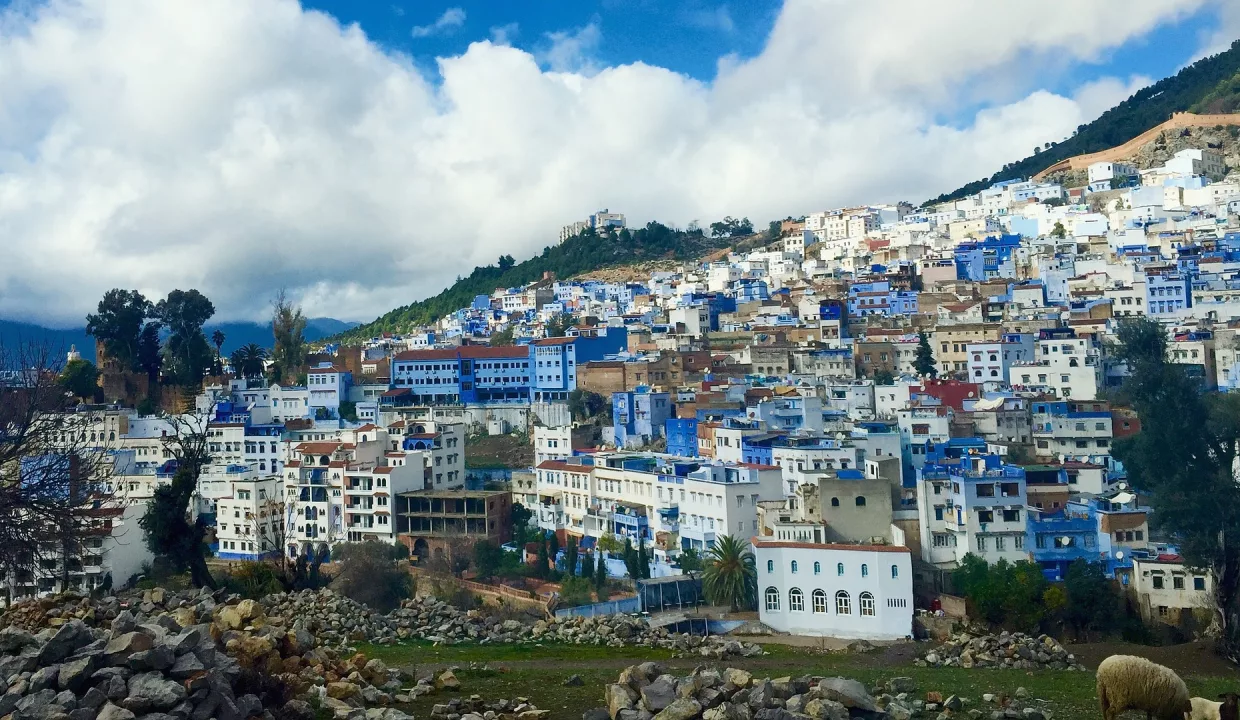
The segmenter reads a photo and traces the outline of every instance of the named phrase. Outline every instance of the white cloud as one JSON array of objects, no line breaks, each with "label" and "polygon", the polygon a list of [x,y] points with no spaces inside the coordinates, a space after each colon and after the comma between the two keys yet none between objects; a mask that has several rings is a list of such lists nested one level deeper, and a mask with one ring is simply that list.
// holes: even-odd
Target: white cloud
[{"label": "white cloud", "polygon": [[490,28],[490,35],[492,43],[499,45],[510,45],[519,34],[519,25],[516,21],[498,26],[494,26]]},{"label": "white cloud", "polygon": [[[871,2],[788,0],[762,53],[751,60],[732,59],[709,84],[642,63],[605,68],[598,60],[599,25],[554,35],[536,55],[485,40],[439,62],[439,81],[425,78],[406,56],[384,52],[358,30],[289,0],[216,0],[210,3],[169,3],[162,0],[52,0],[43,6],[9,5],[0,23],[0,316],[76,325],[108,287],[133,287],[157,297],[174,288],[198,287],[216,303],[220,320],[262,316],[274,288],[288,287],[311,314],[362,320],[432,293],[503,253],[525,258],[553,242],[559,227],[603,205],[627,213],[633,223],[749,216],[757,221],[852,203],[923,199],[987,174],[1044,142],[1061,138],[1146,79],[1099,81],[1062,96],[1039,90],[1037,81],[999,82],[1091,58],[1202,6],[1206,0],[1121,0],[1025,4],[970,0],[950,15],[918,0]],[[959,126],[936,122],[968,92],[989,102]]]},{"label": "white cloud", "polygon": [[545,35],[550,44],[537,53],[537,58],[554,72],[565,72],[593,74],[598,68],[594,60],[594,54],[597,50],[601,39],[601,33],[597,23],[593,22],[574,30],[552,32]]},{"label": "white cloud", "polygon": [[411,33],[413,38],[423,38],[439,34],[451,34],[465,23],[466,13],[461,7],[451,7],[446,10],[434,23],[422,26],[414,26]]}]

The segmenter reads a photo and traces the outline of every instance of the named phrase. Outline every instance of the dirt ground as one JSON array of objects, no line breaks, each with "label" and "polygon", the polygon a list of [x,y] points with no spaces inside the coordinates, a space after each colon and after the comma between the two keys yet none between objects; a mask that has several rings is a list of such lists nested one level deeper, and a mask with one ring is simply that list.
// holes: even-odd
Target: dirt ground
[{"label": "dirt ground", "polygon": [[533,448],[528,440],[515,435],[497,435],[472,438],[466,445],[465,454],[466,466],[476,468],[497,468],[502,467],[518,469],[531,467],[533,460]]},{"label": "dirt ground", "polygon": [[1149,646],[1118,642],[1066,645],[1066,649],[1077,656],[1078,660],[1088,668],[1094,668],[1105,658],[1114,654],[1127,654],[1138,655],[1168,667],[1182,675],[1205,675],[1235,678],[1240,681],[1240,669],[1214,654],[1211,642],[1203,641],[1169,646]]}]

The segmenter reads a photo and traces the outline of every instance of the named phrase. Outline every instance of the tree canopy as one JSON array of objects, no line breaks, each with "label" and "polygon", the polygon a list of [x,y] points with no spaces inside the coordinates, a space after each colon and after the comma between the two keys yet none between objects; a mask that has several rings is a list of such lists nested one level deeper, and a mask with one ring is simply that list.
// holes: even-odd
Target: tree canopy
[{"label": "tree canopy", "polygon": [[716,605],[729,606],[733,611],[754,609],[757,602],[757,572],[755,556],[747,541],[729,535],[718,537],[715,544],[707,552],[703,569],[703,591],[710,602]]},{"label": "tree canopy", "polygon": [[1191,375],[1186,366],[1170,362],[1166,330],[1156,321],[1144,317],[1122,321],[1117,329],[1118,343],[1113,353],[1126,364],[1129,374],[1121,390],[1141,419],[1141,432],[1115,441],[1113,455],[1125,465],[1131,485],[1149,493],[1151,526],[1173,538],[1189,566],[1212,571],[1215,581],[1215,598],[1223,628],[1222,649],[1232,660],[1240,660],[1240,490],[1235,471],[1240,433],[1240,395],[1203,392],[1202,383]]}]

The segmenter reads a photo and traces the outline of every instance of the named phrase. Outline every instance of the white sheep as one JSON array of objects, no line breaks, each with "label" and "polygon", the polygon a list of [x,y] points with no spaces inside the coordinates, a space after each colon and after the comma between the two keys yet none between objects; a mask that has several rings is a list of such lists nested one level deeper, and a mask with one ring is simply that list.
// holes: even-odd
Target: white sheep
[{"label": "white sheep", "polygon": [[1191,707],[1191,711],[1185,714],[1185,720],[1220,720],[1220,709],[1222,702],[1214,701],[1199,697],[1194,697],[1190,699]]},{"label": "white sheep", "polygon": [[1103,660],[1099,665],[1096,673],[1099,702],[1104,720],[1115,720],[1121,712],[1128,710],[1146,711],[1148,720],[1183,720],[1192,708],[1188,691],[1184,683],[1174,671],[1141,657],[1124,655],[1113,655]]}]

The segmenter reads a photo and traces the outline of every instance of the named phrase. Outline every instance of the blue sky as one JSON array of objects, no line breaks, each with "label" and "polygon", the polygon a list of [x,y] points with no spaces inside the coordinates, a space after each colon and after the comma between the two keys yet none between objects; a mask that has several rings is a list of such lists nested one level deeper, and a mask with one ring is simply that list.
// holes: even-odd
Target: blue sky
[{"label": "blue sky", "polygon": [[[651,0],[558,0],[463,2],[316,0],[302,4],[329,13],[345,23],[358,23],[371,39],[412,56],[420,65],[433,68],[435,57],[461,54],[471,42],[491,37],[494,28],[508,28],[510,44],[533,52],[549,44],[549,33],[570,32],[594,23],[602,34],[596,56],[603,66],[639,61],[667,68],[704,80],[713,79],[718,58],[734,53],[746,58],[758,54],[781,6],[769,0],[721,4],[689,0],[680,3]],[[452,7],[464,10],[464,22],[416,39],[412,28],[432,25]]]},{"label": "blue sky", "polygon": [[[759,55],[783,3],[764,0],[718,4],[701,0],[562,0],[462,2],[311,0],[302,5],[329,13],[344,23],[357,23],[371,39],[389,49],[410,55],[420,67],[433,71],[436,57],[462,54],[470,43],[502,33],[511,45],[536,53],[550,44],[550,34],[576,31],[592,23],[600,32],[594,56],[601,66],[640,62],[667,68],[703,81],[714,79],[719,58],[732,55],[747,59]],[[1139,75],[1157,79],[1170,75],[1191,60],[1218,23],[1218,7],[1210,6],[1179,21],[1160,25],[1147,34],[1105,53],[1095,61],[1064,66],[1053,71],[1039,66],[1037,76],[1028,79],[1032,87],[1012,88],[1013,96],[1037,88],[1060,93],[1102,77]],[[463,20],[435,27],[436,21],[458,9],[463,11]],[[428,32],[414,38],[414,27],[428,28]],[[975,108],[969,104],[961,108],[963,118]]]}]

